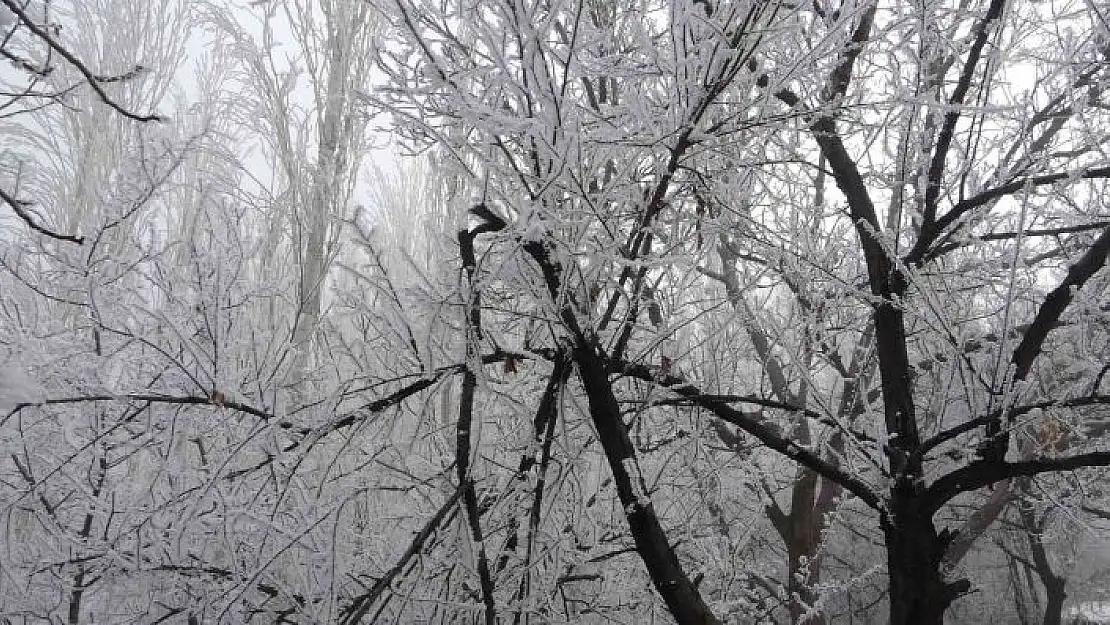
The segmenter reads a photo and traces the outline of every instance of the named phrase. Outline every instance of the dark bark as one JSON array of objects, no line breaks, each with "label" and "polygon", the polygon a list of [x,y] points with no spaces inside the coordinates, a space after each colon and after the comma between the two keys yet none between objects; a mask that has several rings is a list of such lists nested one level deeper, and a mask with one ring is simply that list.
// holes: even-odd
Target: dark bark
[{"label": "dark bark", "polygon": [[127,80],[137,75],[137,71],[115,76],[102,76],[95,73],[80,59],[59,42],[49,31],[47,27],[41,25],[27,14],[25,4],[14,0],[0,0],[2,4],[18,18],[20,27],[25,28],[81,74],[85,82],[94,92],[103,103],[125,118],[140,122],[159,122],[165,119],[156,114],[143,115],[134,113],[118,103],[104,88],[102,84]]},{"label": "dark bark", "polygon": [[[939,565],[952,537],[947,531],[938,533],[932,517],[939,507],[959,493],[983,487],[1005,478],[1107,464],[1110,454],[1097,452],[1056,459],[1004,462],[1007,439],[1001,429],[1003,414],[979,419],[998,442],[982,460],[946,474],[926,489],[922,464],[924,453],[916,417],[904,311],[909,284],[903,265],[895,260],[883,239],[873,202],[855,159],[838,133],[835,115],[800,108],[801,99],[790,90],[780,89],[773,95],[803,115],[846,200],[866,265],[874,305],[875,347],[878,356],[891,476],[894,483],[885,502],[880,502],[881,524],[886,540],[890,581],[890,622],[894,625],[941,625],[946,608],[970,587],[967,581],[945,582]],[[947,163],[962,108],[954,105],[945,115],[928,170],[920,234],[905,263],[920,266],[938,237],[972,209],[1018,189],[1006,184],[958,204],[942,216],[938,214]],[[1062,285],[1050,294],[1013,356],[1017,380],[1024,378],[1047,336],[1071,300],[1072,294],[1105,263],[1110,243],[1109,229],[1072,269]],[[1004,8],[1005,0],[991,0],[986,12],[972,29],[973,42],[949,103],[961,105],[971,91],[989,37]],[[866,13],[852,36],[852,44],[831,76],[824,98],[827,102],[847,91],[855,55],[867,41],[870,23]],[[1052,175],[1022,182],[1048,185],[1066,178]],[[826,475],[855,492],[834,470]],[[1082,178],[1105,177],[1104,170],[1090,170]],[[760,75],[755,84],[770,88],[771,79]],[[952,437],[933,439],[933,445]],[[786,527],[784,518],[777,525]]]},{"label": "dark bark", "polygon": [[53,239],[72,242],[81,245],[84,243],[84,237],[60,233],[40,224],[27,209],[31,203],[20,200],[0,188],[0,200],[4,201],[22,221],[33,230]]},{"label": "dark bark", "polygon": [[621,413],[609,376],[611,366],[596,342],[579,324],[574,308],[577,304],[572,294],[561,297],[563,268],[550,254],[550,245],[529,240],[521,246],[539,266],[549,292],[555,302],[561,302],[559,315],[573,339],[572,355],[587,397],[590,415],[612,473],[614,483],[638,552],[656,589],[668,607],[671,614],[680,625],[713,625],[721,623],[712,613],[697,588],[686,574],[660,523],[639,471],[635,450],[621,417]]},{"label": "dark bark", "polygon": [[590,414],[613,475],[619,499],[624,510],[635,544],[656,589],[667,605],[672,615],[680,625],[706,625],[720,623],[707,606],[696,587],[686,574],[669,542],[647,493],[645,484],[639,470],[635,450],[622,420],[620,409],[612,388],[605,359],[579,336],[574,352],[575,359],[588,401]]},{"label": "dark bark", "polygon": [[471,211],[485,221],[472,231],[460,231],[458,237],[463,263],[470,289],[466,311],[467,342],[466,347],[467,365],[463,373],[456,433],[456,467],[466,518],[477,557],[476,566],[479,578],[486,625],[494,625],[496,621],[496,604],[494,596],[494,583],[488,556],[484,546],[484,534],[481,526],[478,499],[470,469],[471,430],[473,421],[473,410],[477,380],[473,364],[481,358],[478,343],[482,337],[480,293],[475,285],[476,262],[473,241],[478,233],[502,229],[506,225],[483,205],[479,205]]},{"label": "dark bark", "polygon": [[1032,476],[1044,473],[1074,471],[1082,468],[1110,466],[1110,451],[1105,452],[1092,452],[1052,458],[1039,458],[1010,462],[978,461],[951,472],[936,480],[922,496],[924,508],[935,511],[942,505],[960,493],[973,491],[1010,478]]},{"label": "dark bark", "polygon": [[808,613],[816,598],[812,588],[820,579],[820,568],[817,555],[821,537],[821,511],[815,507],[818,482],[818,475],[813,471],[800,466],[792,491],[792,507],[786,523],[789,534],[785,536],[788,558],[788,572],[787,589],[790,597],[789,608],[792,623],[805,623],[809,625],[822,625],[825,621],[823,616],[818,613],[803,621],[803,617]]},{"label": "dark bark", "polygon": [[[1036,187],[1065,182],[1074,177],[1081,179],[1094,179],[1110,177],[1110,167],[1100,167],[1082,171],[1077,175],[1070,173],[1055,173],[1036,176],[1016,178],[1004,184],[985,190],[973,197],[958,202],[944,215],[937,219],[928,238],[922,237],[911,251],[903,259],[906,264],[920,265],[957,248],[960,245],[943,243],[949,236],[941,237],[946,231],[951,232],[958,228],[956,225],[966,214],[991,202],[1031,187]],[[1101,227],[1106,224],[1098,223],[1059,228],[1060,233],[1079,232]],[[977,237],[983,240],[996,240],[1008,238],[1008,233]],[[1023,236],[1044,236],[1037,233],[1051,230],[1033,231]],[[940,246],[931,250],[930,246],[937,241]]]},{"label": "dark bark", "polygon": [[877,298],[873,315],[875,330],[874,343],[879,363],[886,430],[891,440],[887,453],[890,460],[892,474],[912,480],[920,478],[921,468],[915,453],[920,446],[920,436],[916,420],[902,301],[906,294],[908,284],[901,268],[891,259],[881,239],[880,226],[874,206],[860,171],[838,135],[834,119],[822,116],[810,124],[814,137],[833,171],[837,185],[846,197],[866,264],[871,293]]},{"label": "dark bark", "polygon": [[992,23],[997,22],[1005,5],[1005,0],[992,0],[985,14],[976,24],[974,28],[975,35],[956,86],[949,100],[950,108],[946,111],[943,124],[938,136],[928,171],[924,202],[922,231],[919,243],[929,240],[936,233],[932,228],[936,219],[936,212],[948,156],[965,100],[972,86],[972,82],[984,49],[992,31]]},{"label": "dark bark", "polygon": [[932,511],[922,507],[919,494],[904,491],[902,487],[897,486],[893,489],[890,512],[882,516],[881,525],[886,540],[889,581],[890,625],[943,625],[943,615],[953,600],[970,589],[970,584],[965,579],[946,584],[941,573],[940,563],[948,542],[948,536],[938,534],[932,520]]},{"label": "dark bark", "polygon": [[[73,582],[68,609],[68,623],[75,625],[79,623],[83,596],[86,586],[86,569],[84,564],[78,564],[78,569],[73,578]],[[105,455],[101,455],[96,461],[94,470],[95,480],[92,484],[92,500],[98,500],[107,474],[107,464]],[[79,543],[86,543],[91,535],[95,515],[91,511],[86,513],[79,535]]]},{"label": "dark bark", "polygon": [[1015,380],[1023,380],[1029,372],[1035,359],[1039,355],[1042,346],[1048,335],[1073,299],[1076,292],[1083,287],[1090,278],[1105,265],[1110,254],[1110,227],[1107,227],[1082,257],[1070,267],[1067,276],[1046,298],[1035,317],[1012,356],[1012,362],[1015,368]]},{"label": "dark bark", "polygon": [[1043,625],[1062,625],[1063,609],[1064,602],[1067,596],[1066,589],[1066,581],[1060,578],[1055,578],[1049,579],[1041,578],[1045,584],[1046,596],[1046,604]]}]

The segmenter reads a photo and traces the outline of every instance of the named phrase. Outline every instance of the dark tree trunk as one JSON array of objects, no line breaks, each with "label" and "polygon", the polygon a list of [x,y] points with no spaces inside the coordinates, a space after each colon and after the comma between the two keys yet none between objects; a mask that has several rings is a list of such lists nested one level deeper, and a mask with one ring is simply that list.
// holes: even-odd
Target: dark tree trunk
[{"label": "dark tree trunk", "polygon": [[1045,580],[1046,600],[1046,605],[1043,623],[1045,625],[1061,625],[1062,621],[1063,604],[1067,596],[1066,589],[1066,583],[1064,579],[1055,576],[1050,580]]},{"label": "dark tree trunk", "polygon": [[815,614],[803,620],[816,598],[811,587],[819,581],[820,567],[817,554],[820,543],[821,525],[821,511],[815,507],[818,476],[814,471],[803,468],[796,479],[792,496],[792,510],[787,520],[789,536],[786,540],[788,555],[788,591],[790,595],[789,609],[792,624],[824,625],[823,615]]},{"label": "dark tree trunk", "polygon": [[948,541],[939,536],[933,523],[931,511],[923,507],[919,497],[911,493],[908,485],[898,485],[894,490],[889,514],[883,516],[881,523],[887,545],[890,597],[890,625],[943,625],[943,616],[950,603],[971,586],[965,579],[950,584],[944,581],[940,565]]}]

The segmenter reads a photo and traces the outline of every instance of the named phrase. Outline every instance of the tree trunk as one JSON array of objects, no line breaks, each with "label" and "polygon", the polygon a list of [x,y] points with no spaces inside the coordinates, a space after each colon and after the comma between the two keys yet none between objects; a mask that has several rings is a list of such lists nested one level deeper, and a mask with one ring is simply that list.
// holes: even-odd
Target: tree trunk
[{"label": "tree trunk", "polygon": [[908,492],[909,485],[898,485],[894,490],[889,514],[884,514],[881,523],[887,546],[890,598],[890,625],[943,625],[944,613],[953,600],[971,586],[965,579],[950,584],[944,581],[940,565],[947,542],[938,535],[930,512],[922,509],[919,498]]},{"label": "tree trunk", "polygon": [[1067,596],[1066,589],[1066,583],[1064,579],[1058,577],[1054,577],[1050,581],[1046,580],[1045,586],[1046,596],[1046,605],[1043,623],[1045,625],[1061,625],[1062,621],[1062,615],[1064,602]]},{"label": "tree trunk", "polygon": [[811,614],[810,609],[816,598],[811,587],[819,581],[820,569],[817,552],[820,544],[822,514],[815,506],[818,477],[815,471],[803,468],[796,479],[792,496],[792,508],[788,520],[789,537],[787,541],[788,561],[788,575],[787,586],[790,597],[789,610],[792,624],[823,625],[825,620],[821,614]]}]

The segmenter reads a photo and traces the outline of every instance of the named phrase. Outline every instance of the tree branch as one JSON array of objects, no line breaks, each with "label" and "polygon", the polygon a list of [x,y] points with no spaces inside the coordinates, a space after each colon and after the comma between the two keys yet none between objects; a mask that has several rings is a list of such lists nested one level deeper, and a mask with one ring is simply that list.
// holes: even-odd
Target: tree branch
[{"label": "tree branch", "polygon": [[1026,377],[1048,334],[1052,330],[1078,290],[1099,270],[1105,265],[1110,251],[1110,226],[1107,226],[1095,242],[1079,260],[1069,268],[1067,276],[1046,298],[1015,351],[1011,360],[1015,367],[1014,380],[1022,380]]},{"label": "tree branch", "polygon": [[45,227],[36,222],[33,217],[26,209],[31,203],[19,200],[0,188],[0,198],[11,207],[15,214],[33,230],[51,238],[59,240],[72,242],[81,245],[84,241],[84,237],[73,235],[61,234]]},{"label": "tree branch", "polygon": [[1011,462],[988,460],[980,460],[945,475],[929,486],[924,495],[924,510],[935,512],[945,503],[961,493],[973,491],[1007,479],[1037,475],[1042,473],[1072,471],[1084,468],[1110,466],[1110,451],[1099,451],[1058,458],[1042,458]]},{"label": "tree branch", "polygon": [[[293,421],[281,419],[271,412],[240,402],[229,400],[222,392],[214,391],[208,396],[186,395],[182,396],[154,393],[95,394],[16,403],[0,422],[0,426],[9,418],[24,409],[36,407],[110,401],[144,401],[154,403],[186,405],[198,405],[220,407],[252,415],[266,421],[276,421],[278,427],[302,435],[307,435],[313,432],[330,433],[350,426],[364,418],[366,413],[378,413],[396,405],[419,392],[428,388],[447,376],[460,373],[466,368],[466,364],[456,364],[439,368],[420,377],[414,382],[378,399],[368,402],[341,418],[318,428],[298,427]],[[532,358],[527,354],[499,350],[480,359],[483,364],[493,364],[510,358],[517,360]]]},{"label": "tree branch", "polygon": [[[923,455],[940,445],[961,435],[998,420],[1003,416],[1002,410],[998,410],[988,415],[968,420],[938,433],[923,442],[921,451]],[[1006,414],[1011,419],[1038,409],[1082,407],[1091,405],[1110,404],[1110,395],[1092,395],[1086,397],[1076,398],[1068,400],[1048,400],[1009,409]]]},{"label": "tree branch", "polygon": [[969,212],[992,201],[1028,188],[1054,184],[1065,180],[1110,178],[1110,165],[1074,173],[1054,173],[1016,179],[1002,185],[985,190],[974,196],[958,202],[952,209],[938,219],[932,227],[932,237],[920,236],[913,249],[904,257],[903,262],[910,265],[919,265],[949,251],[948,245],[930,252],[929,248],[938,236]]},{"label": "tree branch", "polygon": [[695,397],[685,397],[657,400],[651,403],[656,406],[677,405],[700,405],[699,400],[723,403],[745,403],[799,414],[809,419],[847,433],[857,440],[870,443],[877,443],[876,438],[864,432],[849,429],[835,419],[812,410],[791,403],[773,400],[751,395],[732,395],[706,394]]},{"label": "tree branch", "polygon": [[54,51],[74,67],[83,76],[102,102],[124,117],[141,122],[164,121],[158,114],[140,115],[132,112],[117,103],[106,93],[101,85],[102,82],[111,82],[121,79],[117,77],[105,77],[96,75],[79,59],[58,42],[45,30],[36,24],[26,13],[16,0],[0,0],[28,29],[32,33],[47,44]]},{"label": "tree branch", "polygon": [[989,36],[991,22],[998,20],[1005,5],[1005,0],[992,0],[985,15],[975,26],[975,37],[957,84],[949,100],[949,104],[928,171],[921,230],[919,241],[931,239],[941,230],[933,227],[947,158],[961,109],[971,85],[974,74]]},{"label": "tree branch", "polygon": [[[1096,230],[1110,226],[1110,221],[1098,221],[1098,222],[1053,228],[1031,229],[1022,231],[1004,232],[992,232],[979,235],[971,235],[973,239],[981,241],[996,241],[1035,237],[1050,237]],[[926,260],[932,260],[966,245],[962,242],[944,244],[928,254]]]},{"label": "tree branch", "polygon": [[[1095,242],[1079,260],[1069,268],[1067,276],[1045,299],[1011,357],[1012,372],[1004,383],[1002,393],[1010,392],[1015,384],[1026,378],[1050,331],[1057,326],[1058,321],[1076,294],[1094,274],[1105,265],[1110,249],[1110,227],[1107,227]],[[1000,461],[1005,457],[1009,444],[1009,434],[1002,429],[1003,416],[1012,420],[1013,416],[1000,414],[986,424],[985,438],[978,450],[981,457],[993,461]]]},{"label": "tree branch", "polygon": [[360,622],[380,595],[390,587],[395,579],[402,573],[409,562],[422,551],[426,542],[435,532],[442,523],[452,508],[456,505],[463,493],[463,487],[459,486],[413,538],[408,547],[389,570],[366,592],[356,597],[348,607],[342,613],[339,620],[340,625],[354,625]]},{"label": "tree branch", "polygon": [[621,417],[621,412],[615,397],[604,357],[579,336],[573,351],[588,402],[590,415],[609,464],[620,501],[637,549],[657,590],[679,625],[712,625],[720,623],[703,599],[697,587],[688,577],[667,538],[646,488],[633,445]]},{"label": "tree branch", "polygon": [[739,411],[712,395],[707,395],[681,378],[671,375],[659,377],[646,366],[620,362],[620,373],[639,379],[656,383],[691,402],[711,412],[719,418],[732,424],[758,439],[766,446],[798,463],[811,469],[826,479],[838,483],[870,507],[879,511],[884,510],[879,497],[866,483],[824,460],[817,454],[796,444],[781,433],[775,425]]},{"label": "tree branch", "polygon": [[496,621],[496,605],[494,595],[494,585],[485,544],[474,481],[470,474],[470,454],[472,442],[473,411],[477,384],[477,378],[471,361],[479,357],[478,344],[483,335],[481,323],[481,293],[476,284],[477,268],[473,242],[478,234],[487,231],[498,231],[505,227],[506,223],[483,204],[478,204],[470,212],[485,221],[472,231],[466,229],[459,231],[458,237],[463,265],[467,279],[465,296],[466,348],[467,365],[464,369],[459,402],[458,420],[456,426],[456,467],[459,484],[462,489],[465,515],[470,531],[474,549],[477,553],[477,569],[485,612],[485,625],[494,625]]}]

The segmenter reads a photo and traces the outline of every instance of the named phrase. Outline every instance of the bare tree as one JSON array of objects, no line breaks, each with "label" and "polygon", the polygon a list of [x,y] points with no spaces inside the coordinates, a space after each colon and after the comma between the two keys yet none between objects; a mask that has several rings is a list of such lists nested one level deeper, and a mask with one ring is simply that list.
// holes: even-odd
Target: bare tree
[{"label": "bare tree", "polygon": [[[1068,590],[1060,545],[1044,538],[1104,511],[1107,452],[1107,271],[1105,28],[1100,6],[1078,10],[1066,0],[937,4],[594,1],[151,3],[109,0],[114,12],[64,14],[93,24],[71,40],[113,72],[140,63],[121,53],[149,46],[152,70],[122,82],[96,82],[70,63],[37,80],[82,86],[51,107],[10,121],[36,153],[37,224],[87,237],[82,247],[20,228],[0,251],[0,363],[15,374],[0,378],[0,489],[6,537],[0,618],[156,622],[566,622],[667,619],[680,622],[888,620],[899,625],[955,618],[1052,618]],[[418,164],[360,174],[373,112]],[[1049,585],[1040,615],[1028,591],[1007,590],[1016,603],[956,601],[965,593],[1009,583],[1022,563]],[[203,39],[211,51],[196,59],[195,98],[170,98],[171,63],[187,35]],[[156,7],[178,7],[182,30],[145,29],[132,48],[105,45],[132,13],[162,24]],[[172,122],[144,126],[102,115],[105,94],[124,110],[172,110]],[[16,49],[55,49],[22,31]]]},{"label": "bare tree", "polygon": [[[705,584],[695,585],[650,497],[622,404],[637,398],[638,383],[655,387],[646,405],[691,405],[730,424],[803,467],[795,518],[770,508],[777,525],[803,520],[811,537],[790,554],[794,619],[808,619],[814,597],[795,582],[800,562],[815,556],[826,503],[815,494],[818,482],[870,509],[885,544],[891,623],[940,623],[947,606],[972,587],[967,580],[946,578],[945,554],[974,529],[956,530],[953,503],[1009,480],[1107,465],[1110,457],[1101,444],[1084,441],[1061,453],[1008,456],[1016,441],[1046,426],[1023,418],[1037,408],[1100,419],[1105,402],[1100,357],[1082,362],[1082,382],[1050,390],[1035,363],[1043,350],[1077,332],[1095,332],[1096,344],[1105,346],[1097,299],[1110,242],[1101,189],[1109,170],[1099,154],[1105,31],[1097,9],[1083,15],[1083,41],[1048,38],[1041,5],[998,2],[954,14],[929,4],[906,11],[877,2],[802,7],[734,4],[497,4],[461,13],[448,6],[401,2],[395,8],[402,46],[387,59],[395,87],[375,98],[417,142],[430,140],[458,155],[458,166],[473,175],[481,221],[467,236],[491,232],[487,281],[472,276],[470,286],[514,283],[500,267],[525,260],[534,275],[512,288],[518,310],[543,310],[552,337],[549,350],[571,354],[636,547],[660,597],[679,623],[714,622]],[[722,379],[719,363],[699,361],[700,349],[654,357],[664,339],[695,330],[715,309],[678,305],[659,315],[658,301],[696,286],[693,271],[720,282],[746,336],[747,350],[762,370],[748,379],[740,367]],[[1042,77],[1016,97],[999,85],[1022,63],[1035,64]],[[824,202],[802,192],[816,173],[834,181],[839,194]],[[471,294],[471,341],[497,334],[479,309]],[[801,427],[781,425],[772,413],[804,417]],[[986,509],[968,522],[987,525],[994,514]],[[960,450],[970,436],[979,443],[973,455]],[[721,250],[716,264],[701,258],[715,246]]]}]

